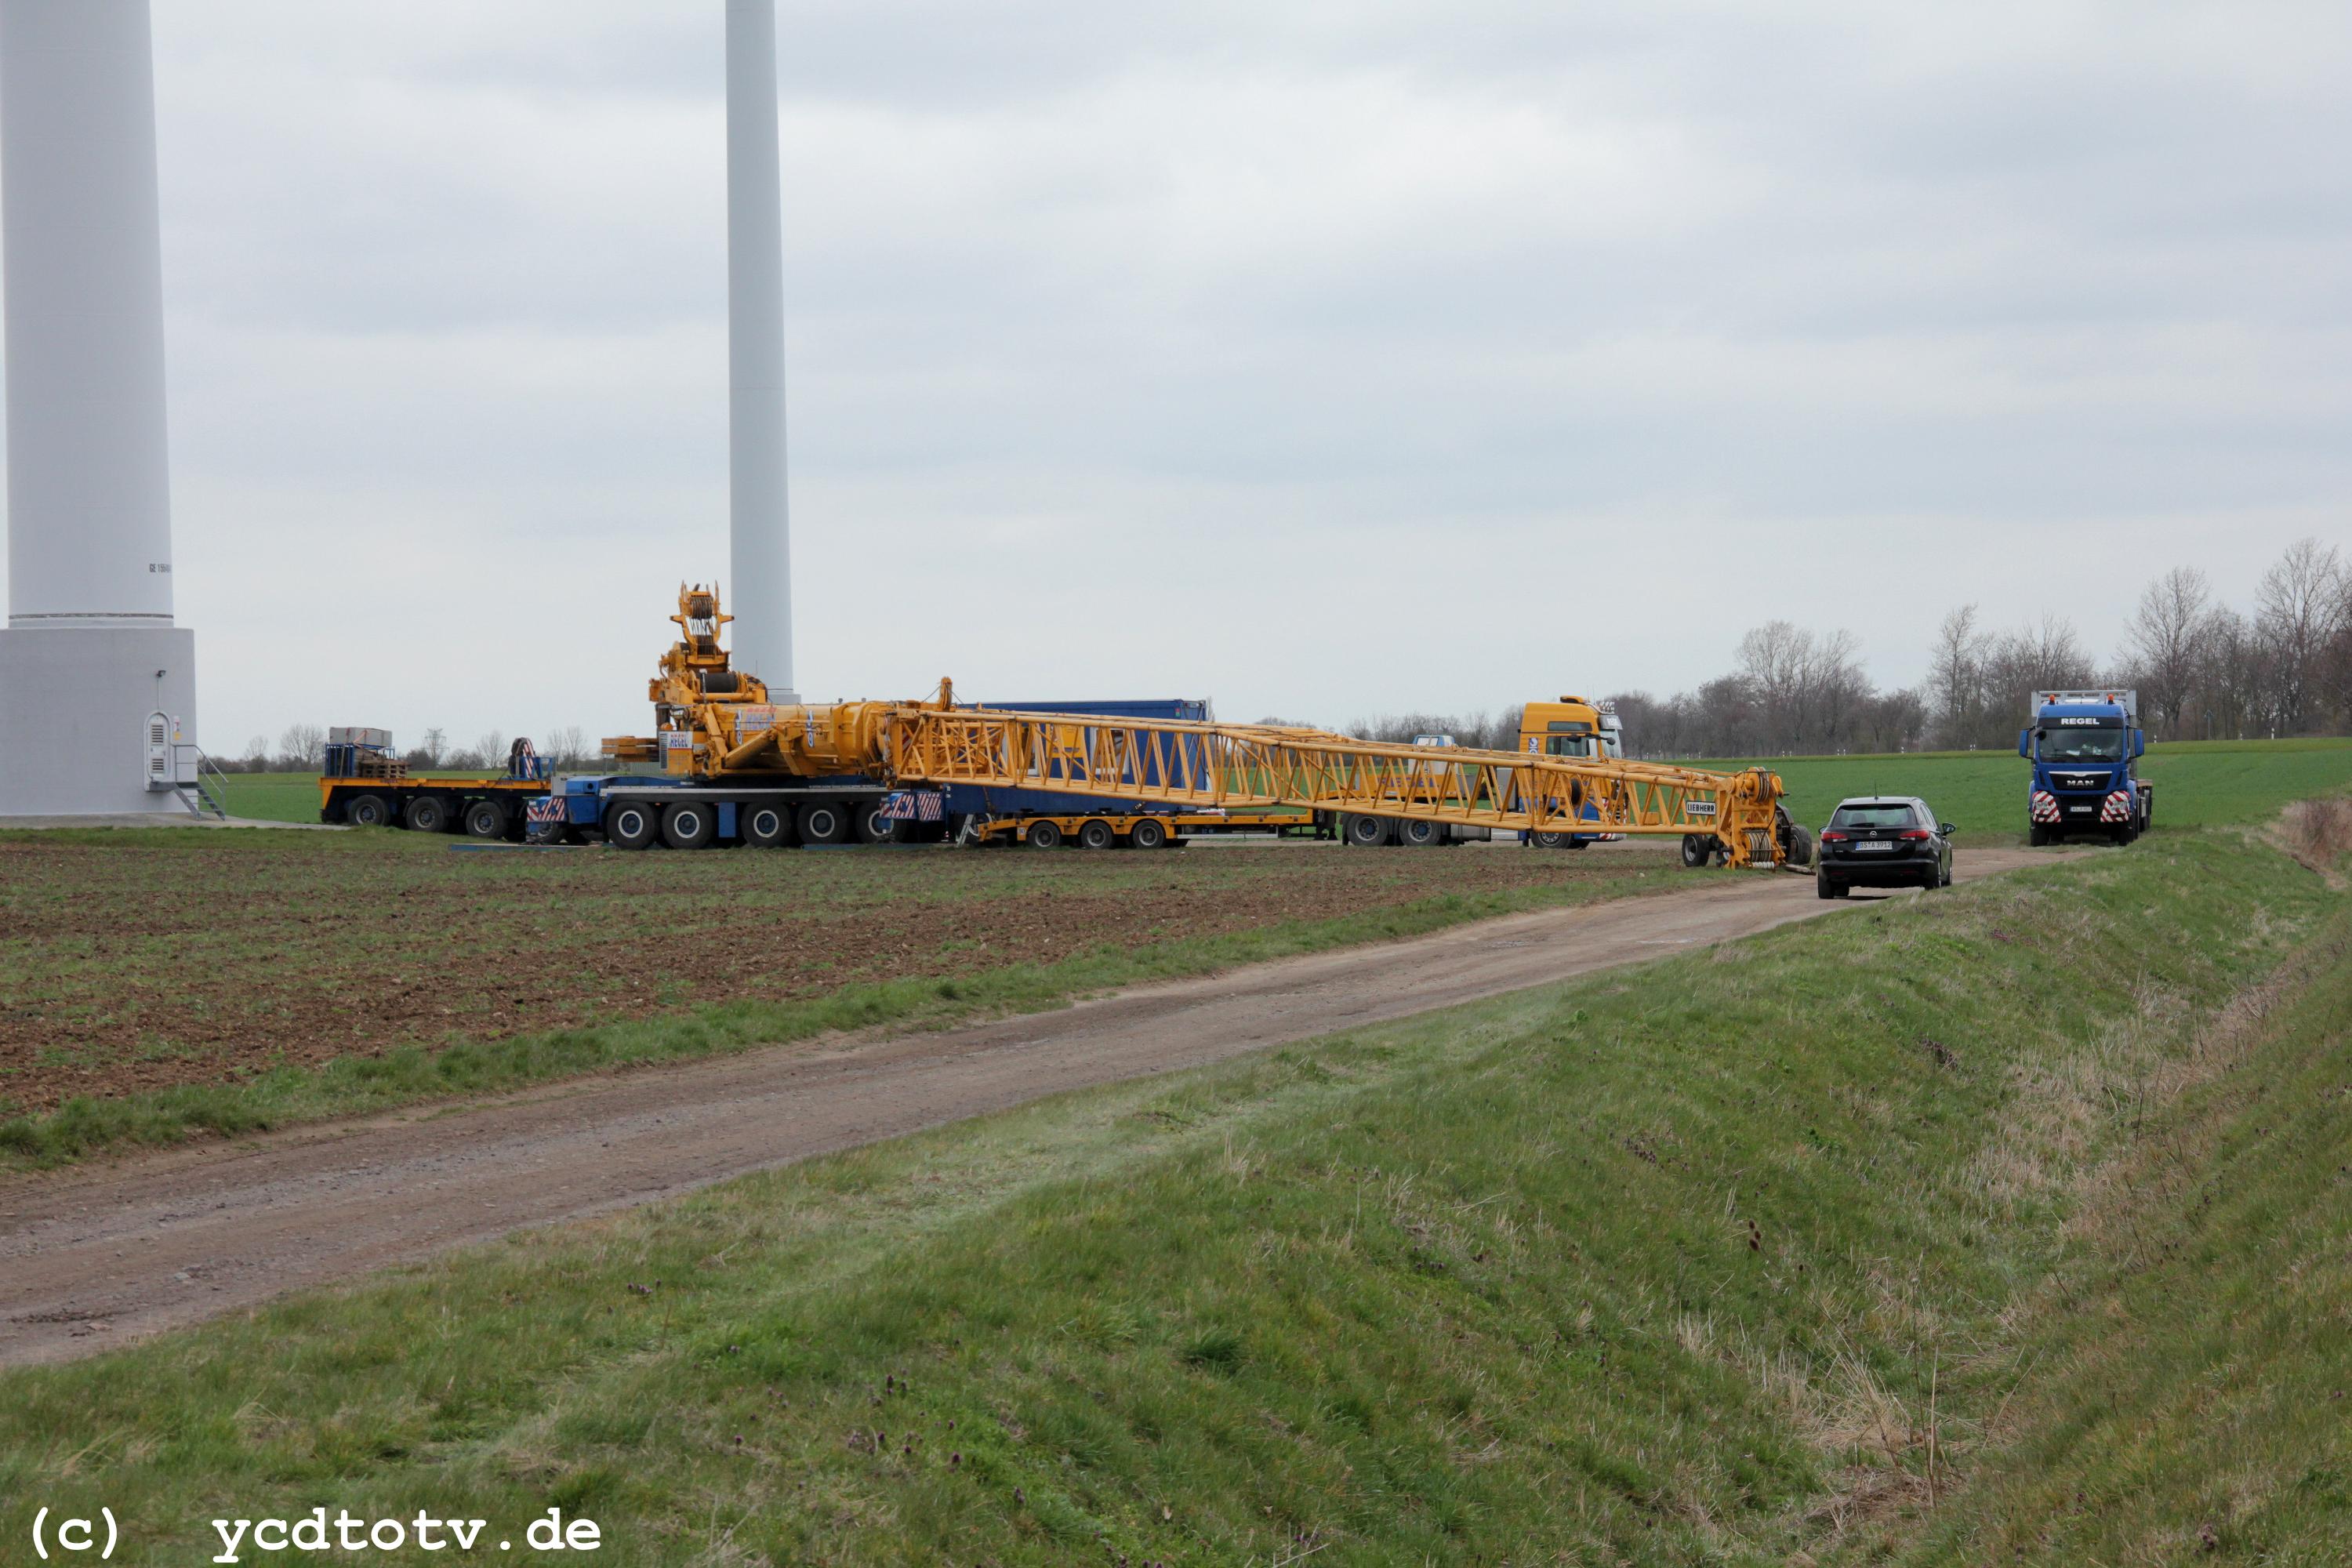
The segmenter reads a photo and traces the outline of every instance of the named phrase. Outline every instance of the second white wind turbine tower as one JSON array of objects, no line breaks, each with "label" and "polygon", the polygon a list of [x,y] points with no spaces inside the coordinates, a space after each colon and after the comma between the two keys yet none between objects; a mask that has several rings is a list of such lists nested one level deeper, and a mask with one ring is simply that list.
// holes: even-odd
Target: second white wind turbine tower
[{"label": "second white wind turbine tower", "polygon": [[731,581],[727,602],[733,615],[734,665],[762,678],[777,702],[794,702],[786,455],[780,146],[775,0],[727,0],[726,26],[728,145]]}]

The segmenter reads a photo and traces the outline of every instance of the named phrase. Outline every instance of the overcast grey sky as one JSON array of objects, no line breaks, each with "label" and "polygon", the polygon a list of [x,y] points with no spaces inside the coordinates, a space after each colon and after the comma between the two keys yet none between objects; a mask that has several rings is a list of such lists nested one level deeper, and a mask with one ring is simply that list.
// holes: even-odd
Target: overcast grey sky
[{"label": "overcast grey sky", "polygon": [[[2144,580],[2174,563],[2201,564],[2242,605],[2265,563],[2295,536],[2352,537],[2352,7],[2334,5],[1394,5],[1288,0],[1166,5],[783,1],[781,23],[799,684],[811,696],[916,696],[946,673],[974,697],[1209,694],[1227,716],[1318,719],[1700,680],[1727,667],[1742,629],[1773,616],[1856,632],[1881,682],[1917,679],[1936,618],[1971,598],[1999,625],[2062,611],[2105,653]],[[677,582],[726,572],[724,153],[720,0],[155,0],[181,620],[198,628],[203,736],[218,752],[296,719],[478,731],[635,730]]]}]

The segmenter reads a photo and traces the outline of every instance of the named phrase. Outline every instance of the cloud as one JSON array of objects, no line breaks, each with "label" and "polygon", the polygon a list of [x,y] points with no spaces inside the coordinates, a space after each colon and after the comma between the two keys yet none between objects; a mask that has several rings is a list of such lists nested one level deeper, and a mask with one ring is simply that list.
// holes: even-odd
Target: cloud
[{"label": "cloud", "polygon": [[[2267,556],[2302,532],[2343,532],[2352,400],[2350,16],[2326,5],[1414,5],[1198,4],[1160,14],[1062,5],[784,4],[781,22],[798,653],[803,688],[824,695],[914,695],[946,672],[974,695],[1213,694],[1228,712],[1317,715],[1496,705],[1559,689],[1687,685],[1724,668],[1743,628],[1772,616],[1857,631],[1882,680],[1916,679],[1941,609],[1974,598],[1998,621],[2061,610],[2105,647],[2146,577],[2191,562],[2242,602]],[[722,7],[537,0],[372,8],[215,0],[157,9],[182,619],[199,628],[205,733],[217,746],[297,719],[475,731],[635,727],[676,582],[726,573]]]}]

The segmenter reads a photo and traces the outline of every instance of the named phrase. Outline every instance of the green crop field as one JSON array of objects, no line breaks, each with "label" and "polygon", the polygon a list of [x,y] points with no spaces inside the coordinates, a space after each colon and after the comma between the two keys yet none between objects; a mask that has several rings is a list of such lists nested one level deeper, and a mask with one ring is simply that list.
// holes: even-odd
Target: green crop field
[{"label": "green crop field", "polygon": [[1730,946],[1165,1079],[1113,1087],[747,1179],[627,1215],[545,1231],[68,1365],[0,1374],[0,1538],[22,1540],[34,1506],[140,1521],[121,1563],[194,1562],[216,1550],[205,1519],[299,1515],[322,1500],[363,1515],[589,1516],[625,1564],[1583,1562],[1614,1563],[2335,1563],[2351,1556],[2352,1191],[2340,1172],[2352,1128],[2352,913],[2342,893],[2251,834],[2210,829],[1780,930]]},{"label": "green crop field", "polygon": [[[1919,795],[1958,829],[1958,843],[2023,842],[2029,764],[2012,752],[1925,752],[1916,753],[1712,760],[1693,764],[1714,769],[1764,765],[1781,774],[1792,812],[1807,826],[1821,827],[1840,798],[1877,793]],[[2184,742],[2152,746],[2137,765],[2156,787],[2155,822],[2159,828],[2257,823],[2272,819],[2288,802],[2352,790],[2352,738],[2268,742]]]},{"label": "green crop field", "polygon": [[[1693,764],[1712,769],[1767,765],[1781,773],[1799,819],[1818,828],[1839,799],[1857,794],[1889,793],[1921,795],[1961,829],[1961,841],[1990,842],[2023,839],[2027,764],[2011,752],[1925,752],[1826,757],[1718,759]],[[2158,823],[2168,827],[2266,821],[2289,801],[2352,789],[2352,738],[2311,740],[2183,742],[2154,745],[2139,765],[2158,788]],[[313,774],[231,774],[228,793],[233,815],[263,820],[317,821],[317,785]]]}]

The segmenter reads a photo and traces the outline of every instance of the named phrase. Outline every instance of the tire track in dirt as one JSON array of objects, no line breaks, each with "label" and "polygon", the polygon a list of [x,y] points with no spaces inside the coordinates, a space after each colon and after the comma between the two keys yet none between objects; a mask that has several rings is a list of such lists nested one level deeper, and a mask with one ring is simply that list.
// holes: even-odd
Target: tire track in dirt
[{"label": "tire track in dirt", "polygon": [[[316,1285],[511,1231],[644,1204],[751,1171],[813,1157],[1104,1082],[1192,1068],[1252,1051],[1655,958],[1853,906],[1816,900],[1811,878],[1753,876],[1645,899],[1514,915],[1396,942],[1336,951],[1128,992],[1069,1007],[931,1034],[803,1045],[561,1085],[456,1110],[430,1107],[58,1173],[0,1179],[0,1364],[65,1360]],[[1970,850],[1956,868],[1964,881],[2055,858],[2013,850]]]}]

